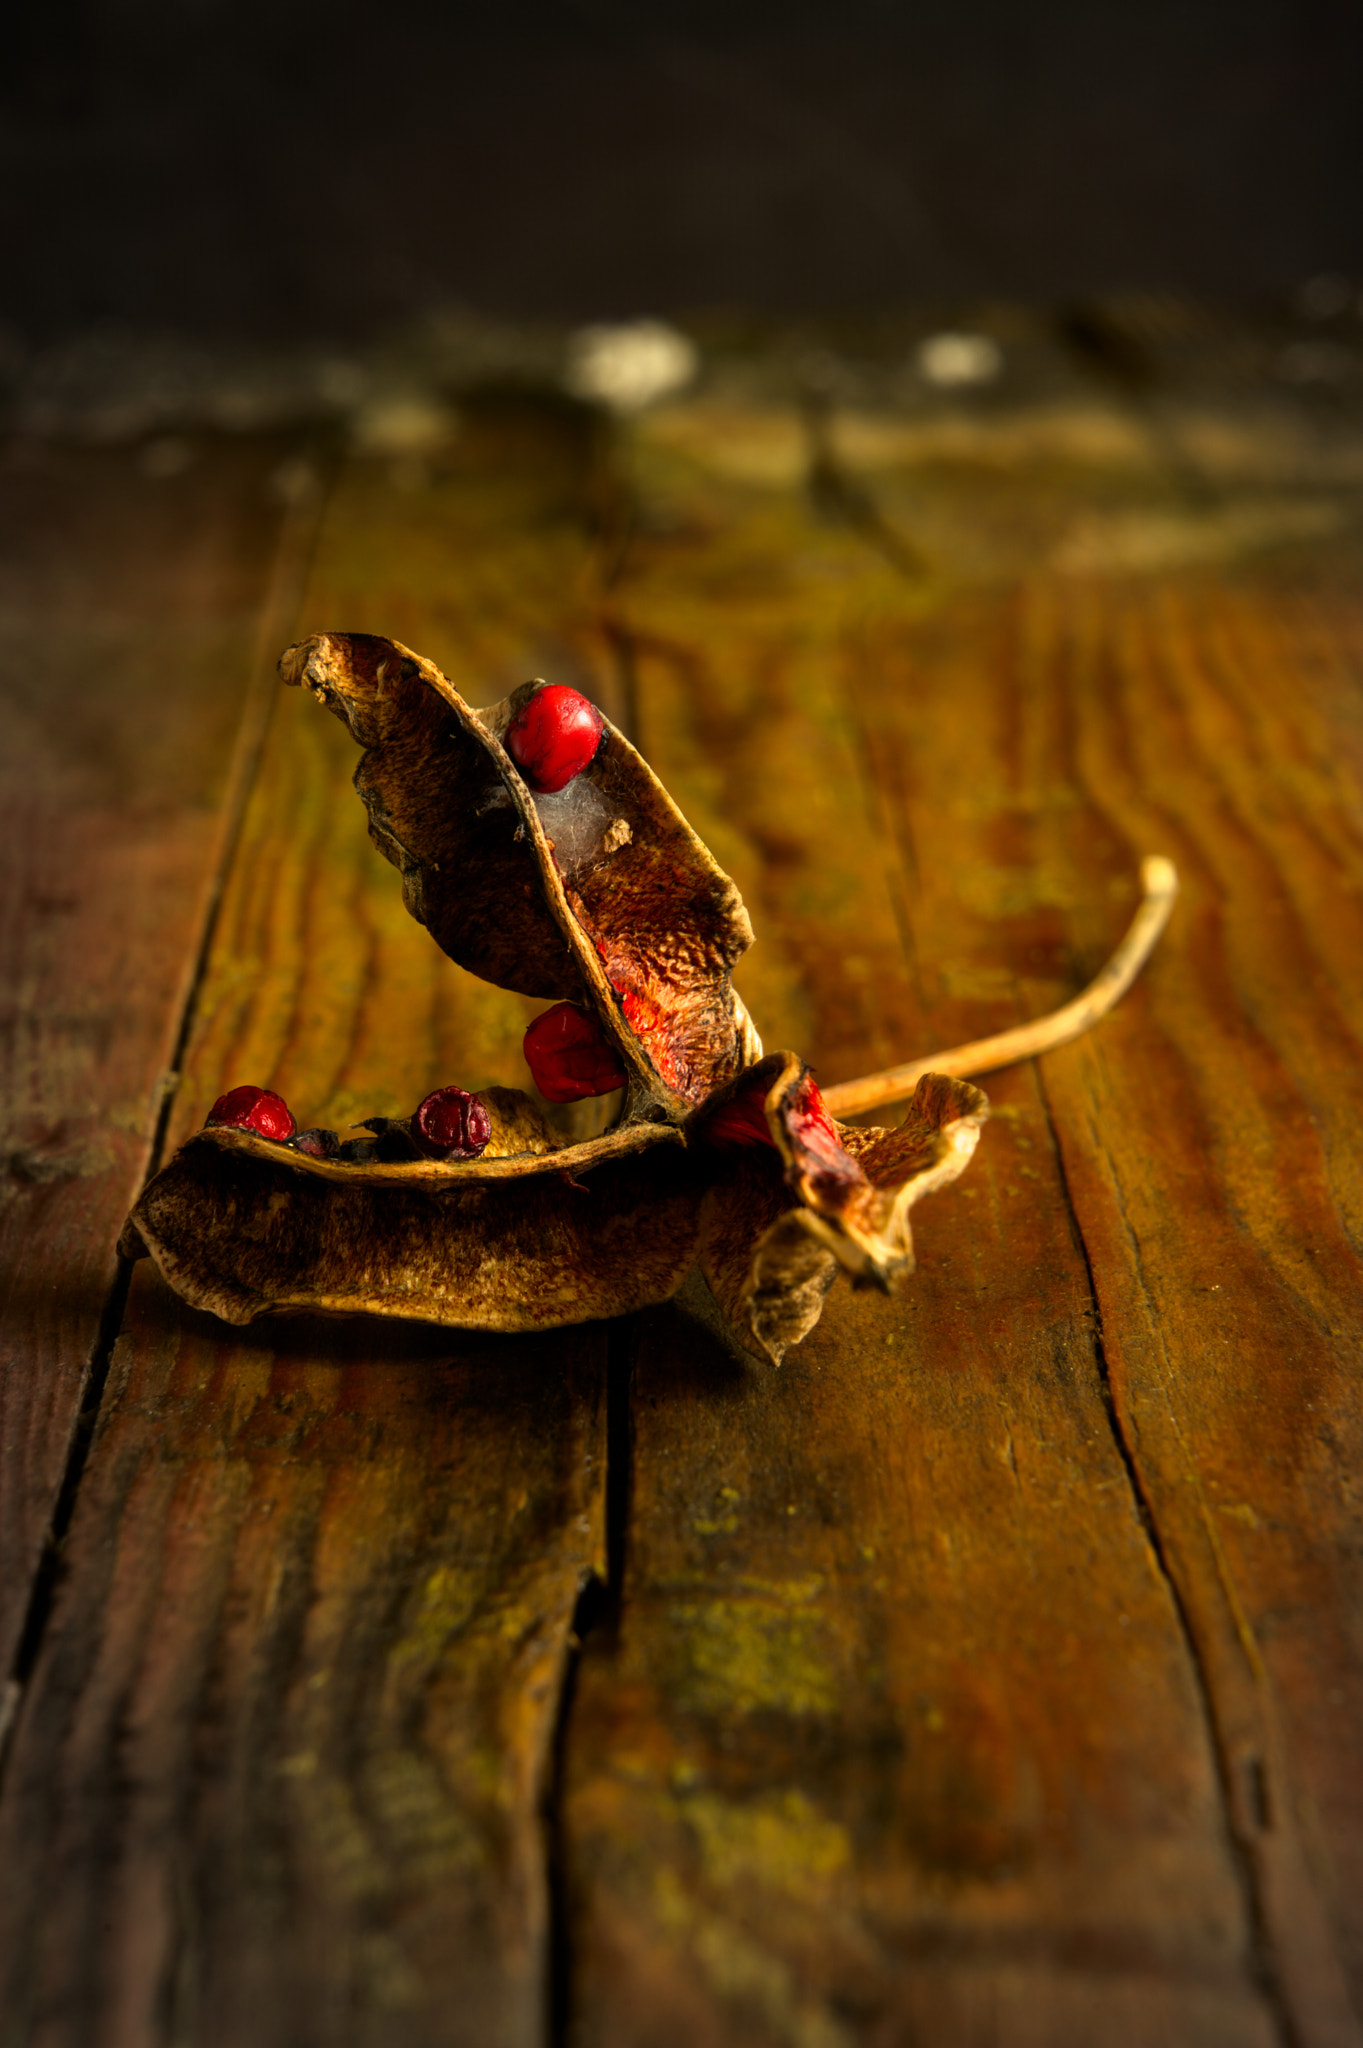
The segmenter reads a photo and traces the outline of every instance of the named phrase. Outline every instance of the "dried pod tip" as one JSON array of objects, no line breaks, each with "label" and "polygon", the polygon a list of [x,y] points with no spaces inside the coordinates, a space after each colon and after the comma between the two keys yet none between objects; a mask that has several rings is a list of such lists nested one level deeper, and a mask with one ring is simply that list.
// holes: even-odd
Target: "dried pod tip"
[{"label": "dried pod tip", "polygon": [[207,1119],[207,1124],[251,1130],[263,1137],[280,1142],[290,1139],[296,1131],[295,1121],[282,1097],[272,1092],[250,1084],[236,1087],[216,1100]]},{"label": "dried pod tip", "polygon": [[486,1107],[476,1095],[455,1086],[448,1086],[432,1092],[421,1103],[412,1120],[412,1133],[428,1156],[445,1159],[469,1159],[477,1157],[484,1151],[491,1137],[491,1121]]},{"label": "dried pod tip", "polygon": [[527,1029],[523,1043],[524,1055],[537,1088],[547,1101],[564,1104],[604,1094],[626,1085],[627,1074],[617,1052],[595,1016],[566,1001],[537,1017]]},{"label": "dried pod tip", "polygon": [[512,719],[505,734],[506,749],[531,788],[540,793],[557,793],[590,764],[602,743],[603,723],[601,715],[588,699],[567,685],[552,685],[538,690]]}]

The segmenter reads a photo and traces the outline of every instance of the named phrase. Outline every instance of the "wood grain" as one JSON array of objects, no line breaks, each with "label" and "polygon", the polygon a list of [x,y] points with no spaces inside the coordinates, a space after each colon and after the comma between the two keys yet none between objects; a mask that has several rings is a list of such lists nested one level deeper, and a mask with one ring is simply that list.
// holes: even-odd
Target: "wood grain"
[{"label": "wood grain", "polygon": [[[801,488],[797,428],[695,408],[645,430],[638,472],[668,508],[667,539],[638,545],[614,593],[618,633],[635,650],[643,744],[746,890],[759,934],[748,1001],[770,1044],[789,1031],[830,1080],[1001,1028],[1068,997],[1098,966],[1129,914],[1140,855],[1167,851],[1188,874],[1188,902],[1165,956],[1093,1040],[988,1083],[996,1113],[967,1181],[920,1212],[918,1279],[893,1308],[834,1293],[820,1329],[775,1379],[732,1362],[678,1315],[650,1317],[636,1354],[631,1528],[617,1632],[588,1646],[570,1735],[567,1804],[576,2039],[615,2041],[1356,2043],[1357,1751],[1357,1612],[1356,1194],[1345,1134],[1357,1112],[1357,620],[1336,579],[1313,591],[1300,555],[1239,560],[1233,502],[1190,514],[1151,450],[1067,471],[1048,441],[1033,458],[929,467],[868,427],[883,517],[904,526],[921,569],[819,522]],[[1076,530],[1101,535],[1062,578],[1033,573]]]},{"label": "wood grain", "polygon": [[19,1722],[0,1827],[6,1869],[25,1872],[3,1895],[4,2007],[12,2039],[128,2045],[185,2039],[206,2043],[537,2043],[547,2000],[545,1847],[539,1818],[572,1615],[583,1578],[601,1563],[601,1338],[482,1344],[302,1322],[245,1345],[174,1306],[143,1267],[119,1347],[110,1416],[93,1449],[68,1547],[65,1586]]},{"label": "wood grain", "polygon": [[[436,1084],[527,1086],[519,1042],[539,1003],[492,989],[454,966],[405,912],[395,874],[370,843],[364,810],[348,786],[359,756],[346,731],[300,691],[279,689],[260,779],[245,818],[240,858],[222,907],[219,941],[204,980],[171,1133],[174,1143],[199,1125],[218,1092],[247,1078],[280,1090],[303,1124],[343,1126],[369,1114],[407,1115]],[[471,702],[482,705],[546,668],[579,684],[608,709],[617,702],[614,665],[594,620],[603,550],[594,516],[598,456],[590,415],[502,400],[468,408],[467,429],[445,466],[421,488],[394,485],[384,464],[356,461],[340,477],[326,512],[301,617],[304,630],[383,631],[430,655]]]},{"label": "wood grain", "polygon": [[[417,2048],[572,2040],[595,2047],[1358,2048],[1363,2006],[1359,1348],[1363,995],[1363,629],[1348,461],[1244,420],[1181,422],[1178,460],[1139,417],[1075,396],[1024,416],[806,418],[749,382],[649,416],[622,447],[583,409],[521,393],[471,394],[458,438],[424,469],[349,456],[326,503],[298,630],[379,630],[431,654],[475,703],[539,673],[583,687],[634,737],[747,898],[759,939],[739,978],[760,1029],[835,1080],[1004,1027],[1071,996],[1125,928],[1143,853],[1171,854],[1184,877],[1177,919],[1146,975],[1095,1037],[987,1082],[995,1110],[968,1176],[915,1213],[920,1272],[891,1302],[836,1287],[818,1331],[773,1373],[728,1349],[699,1290],[621,1326],[499,1341],[299,1319],[239,1335],[184,1310],[139,1267],[16,1727],[0,1807],[0,2038],[28,2048]],[[228,870],[169,1120],[173,1142],[229,1084],[277,1087],[306,1123],[406,1112],[436,1083],[520,1082],[525,1003],[462,976],[408,918],[348,785],[355,751],[335,721],[280,690]],[[260,596],[258,511],[227,546],[231,489],[208,482],[202,552],[147,565],[158,527],[127,524],[109,575],[157,598],[107,641],[128,684],[68,721],[82,781],[50,783],[88,838],[90,987],[141,976],[168,1021],[192,968],[192,906],[222,803],[197,723]],[[75,1341],[78,1294],[53,1274],[105,1273],[105,1210],[43,1210],[20,1295]],[[148,1038],[99,997],[83,1074],[153,1074]],[[189,672],[178,724],[138,773],[143,717],[178,649]],[[122,950],[99,925],[147,843],[145,907]],[[57,1045],[67,957],[43,939],[41,1029]],[[23,1407],[2,1441],[31,1462],[49,1411]],[[64,675],[99,637],[78,611]]]},{"label": "wood grain", "polygon": [[[1283,566],[1134,585],[1038,584],[994,612],[951,621],[960,663],[945,661],[955,692],[968,666],[993,682],[974,699],[979,731],[992,732],[998,812],[1008,811],[1008,854],[1051,885],[1014,957],[1037,1005],[1047,990],[1028,973],[1027,940],[1054,943],[1057,911],[1067,913],[1089,958],[1102,950],[1094,913],[1079,908],[1074,876],[1128,871],[1133,853],[1156,841],[1178,861],[1185,891],[1164,967],[1097,1036],[1042,1063],[1041,1084],[1094,1285],[1103,1361],[1123,1447],[1182,1611],[1210,1713],[1231,1830],[1245,1858],[1280,1997],[1301,2040],[1356,2042],[1363,1999],[1356,1879],[1361,1776],[1349,1733],[1360,1711],[1357,1469],[1363,1416],[1352,1365],[1360,1342],[1357,1169],[1347,1134],[1357,1127],[1363,1004],[1355,926],[1363,825],[1356,772],[1357,710],[1340,704],[1338,684],[1357,647],[1357,606],[1307,568]],[[887,771],[928,831],[951,829],[943,808]],[[994,876],[999,921],[1006,924],[1008,875]],[[956,930],[954,906],[939,904],[938,931]],[[877,673],[895,672],[889,645],[877,649]],[[916,677],[927,650],[903,648]]]},{"label": "wood grain", "polygon": [[4,1118],[0,1251],[5,1277],[0,1404],[0,1663],[10,1671],[114,1277],[117,1232],[146,1167],[220,850],[227,793],[284,509],[268,484],[288,448],[278,442],[188,447],[186,468],[173,476],[147,474],[134,450],[71,449],[17,441],[0,457],[0,608],[4,647],[0,967],[4,1020],[1,1084]]},{"label": "wood grain", "polygon": [[[243,1338],[179,1306],[145,1265],[138,1268],[111,1385],[76,1505],[62,1586],[19,1717],[0,1818],[5,1867],[28,1874],[4,1899],[2,2008],[19,2038],[47,2043],[408,2043],[527,2044],[541,2040],[551,1993],[545,1801],[575,1606],[587,1578],[604,1571],[605,1340],[599,1327],[500,1343],[302,1320]],[[407,915],[349,784],[355,753],[336,721],[281,687],[202,975],[171,1132],[195,1127],[221,1090],[249,1076],[283,1092],[306,1122],[409,1110],[437,1082],[523,1079],[517,1051],[528,1006],[461,975]],[[450,465],[416,490],[359,457],[343,471],[326,508],[299,627],[384,623],[479,681],[576,641],[576,596],[596,562],[591,421],[499,404],[471,414]]]}]

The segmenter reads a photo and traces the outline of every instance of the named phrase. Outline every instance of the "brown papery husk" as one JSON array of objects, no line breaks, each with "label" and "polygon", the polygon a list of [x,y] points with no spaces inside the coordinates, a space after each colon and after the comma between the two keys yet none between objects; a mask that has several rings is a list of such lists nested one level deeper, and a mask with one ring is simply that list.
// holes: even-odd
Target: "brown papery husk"
[{"label": "brown papery husk", "polygon": [[706,1163],[675,1142],[598,1159],[586,1182],[558,1163],[594,1147],[573,1147],[518,1172],[421,1162],[364,1168],[308,1160],[239,1133],[210,1131],[190,1140],[148,1187],[131,1216],[123,1248],[134,1256],[143,1246],[172,1288],[193,1306],[239,1324],[265,1313],[306,1311],[396,1317],[491,1331],[535,1330],[614,1316],[670,1297],[695,1262]]},{"label": "brown papery husk", "polygon": [[[128,1257],[149,1253],[170,1286],[192,1305],[239,1324],[266,1313],[311,1312],[381,1315],[494,1331],[534,1330],[623,1313],[669,1299],[697,1263],[741,1343],[774,1363],[814,1325],[837,1268],[889,1287],[912,1267],[907,1217],[913,1202],[963,1169],[986,1109],[979,1089],[935,1075],[924,1080],[896,1131],[837,1128],[839,1170],[830,1174],[826,1147],[813,1166],[798,1134],[809,1071],[795,1054],[774,1054],[742,1078],[768,1079],[767,1114],[784,1145],[734,1153],[707,1143],[699,1121],[688,1135],[667,1124],[629,1124],[581,1145],[460,1162],[418,1161],[366,1164],[310,1158],[247,1131],[215,1127],[190,1140],[146,1189],[129,1220],[122,1247]],[[501,1091],[500,1117],[511,1130],[517,1091]]]},{"label": "brown papery husk", "polygon": [[[127,1256],[149,1253],[171,1286],[191,1304],[239,1324],[267,1312],[369,1313],[485,1330],[534,1330],[616,1315],[669,1298],[697,1264],[744,1344],[774,1362],[814,1325],[836,1269],[887,1289],[912,1268],[911,1205],[963,1169],[987,1108],[970,1084],[926,1076],[896,1132],[853,1130],[827,1122],[805,1063],[793,1052],[765,1057],[729,978],[752,934],[740,897],[641,758],[607,722],[598,755],[563,793],[535,795],[509,758],[501,738],[535,684],[482,712],[471,709],[432,663],[387,638],[328,633],[288,649],[279,668],[338,713],[365,751],[356,776],[377,845],[401,870],[406,903],[450,956],[480,977],[527,994],[577,1001],[595,1010],[627,1069],[625,1117],[614,1129],[581,1145],[563,1145],[522,1090],[486,1091],[492,1137],[478,1160],[315,1160],[244,1130],[213,1128],[188,1142],[142,1194],[123,1236]],[[754,1086],[762,1090],[771,1145],[741,1150],[712,1138],[714,1112]]]},{"label": "brown papery husk", "polygon": [[969,1162],[988,1112],[987,1097],[975,1086],[941,1075],[924,1076],[895,1129],[833,1126],[834,1140],[808,1136],[812,1076],[797,1054],[770,1055],[752,1075],[770,1075],[765,1107],[775,1153],[743,1152],[731,1173],[711,1187],[702,1214],[701,1266],[715,1299],[749,1348],[776,1363],[817,1324],[828,1289],[840,1268],[858,1285],[875,1285],[888,1292],[914,1270],[910,1213],[916,1202],[958,1177]]},{"label": "brown papery husk", "polygon": [[365,751],[355,777],[375,842],[402,872],[405,903],[451,958],[482,978],[528,995],[582,1002],[596,1010],[630,1075],[629,1116],[655,1109],[677,1122],[762,1050],[730,978],[753,933],[740,896],[641,757],[607,720],[597,757],[559,797],[535,797],[502,745],[502,736],[535,684],[480,712],[469,706],[434,664],[394,641],[373,635],[320,634],[287,650],[279,664],[285,682],[304,685],[341,717]]}]

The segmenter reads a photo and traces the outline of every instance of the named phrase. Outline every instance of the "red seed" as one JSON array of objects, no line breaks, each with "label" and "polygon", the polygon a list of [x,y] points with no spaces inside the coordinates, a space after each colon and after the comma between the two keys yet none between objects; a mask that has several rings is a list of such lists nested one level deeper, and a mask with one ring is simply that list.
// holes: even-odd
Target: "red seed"
[{"label": "red seed", "polygon": [[283,1141],[293,1136],[296,1129],[295,1121],[284,1100],[278,1095],[257,1086],[246,1084],[233,1089],[215,1101],[206,1124],[252,1130],[267,1139]]},{"label": "red seed", "polygon": [[[813,1155],[824,1170],[857,1172],[845,1152],[813,1077],[808,1075],[786,1099],[785,1112],[786,1126],[794,1142]],[[747,1085],[704,1122],[703,1133],[710,1142],[725,1148],[774,1144],[765,1113],[765,1100],[771,1084],[760,1080]]]},{"label": "red seed", "polygon": [[507,750],[532,789],[542,793],[557,793],[592,762],[601,744],[604,724],[600,713],[584,696],[566,685],[551,685],[536,692],[512,719],[504,737]]},{"label": "red seed", "polygon": [[628,1076],[617,1052],[597,1018],[567,1001],[540,1015],[528,1028],[523,1043],[524,1055],[538,1090],[550,1102],[567,1103],[603,1094],[625,1085]]},{"label": "red seed", "polygon": [[488,1111],[478,1096],[455,1086],[448,1086],[430,1093],[419,1106],[412,1120],[413,1131],[427,1152],[433,1157],[464,1159],[479,1157],[491,1138],[491,1123]]},{"label": "red seed", "polygon": [[771,1085],[770,1081],[759,1081],[740,1091],[704,1122],[703,1133],[710,1143],[726,1148],[739,1148],[760,1145],[772,1147],[774,1143],[766,1117],[764,1104]]}]

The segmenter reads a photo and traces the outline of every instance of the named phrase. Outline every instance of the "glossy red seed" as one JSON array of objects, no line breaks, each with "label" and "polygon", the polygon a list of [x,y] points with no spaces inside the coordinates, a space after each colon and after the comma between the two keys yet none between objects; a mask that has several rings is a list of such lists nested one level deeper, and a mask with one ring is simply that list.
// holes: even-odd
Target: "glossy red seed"
[{"label": "glossy red seed", "polygon": [[464,1159],[479,1157],[491,1138],[491,1121],[486,1107],[476,1095],[453,1085],[432,1092],[420,1104],[412,1121],[414,1133],[427,1151],[434,1157]]},{"label": "glossy red seed", "polygon": [[231,1090],[215,1102],[207,1120],[208,1124],[252,1130],[269,1140],[282,1141],[292,1137],[296,1129],[295,1119],[280,1096],[257,1086],[246,1084]]},{"label": "glossy red seed", "polygon": [[567,1103],[607,1093],[626,1084],[627,1075],[618,1053],[595,1016],[565,1001],[532,1021],[523,1041],[524,1055],[538,1090],[550,1102]]},{"label": "glossy red seed", "polygon": [[507,750],[531,788],[542,793],[557,793],[593,761],[601,743],[603,728],[602,716],[587,698],[566,685],[551,685],[536,692],[513,718],[504,736]]},{"label": "glossy red seed", "polygon": [[771,1085],[769,1081],[760,1081],[739,1092],[704,1122],[703,1131],[709,1142],[727,1149],[761,1145],[772,1147],[774,1143],[766,1117],[764,1104]]},{"label": "glossy red seed", "polygon": [[[785,1124],[794,1142],[811,1154],[821,1167],[836,1172],[844,1169],[855,1175],[857,1170],[846,1154],[814,1080],[808,1074],[785,1101]],[[770,1083],[759,1080],[742,1089],[703,1123],[704,1136],[711,1142],[724,1148],[774,1144],[764,1110]]]}]

